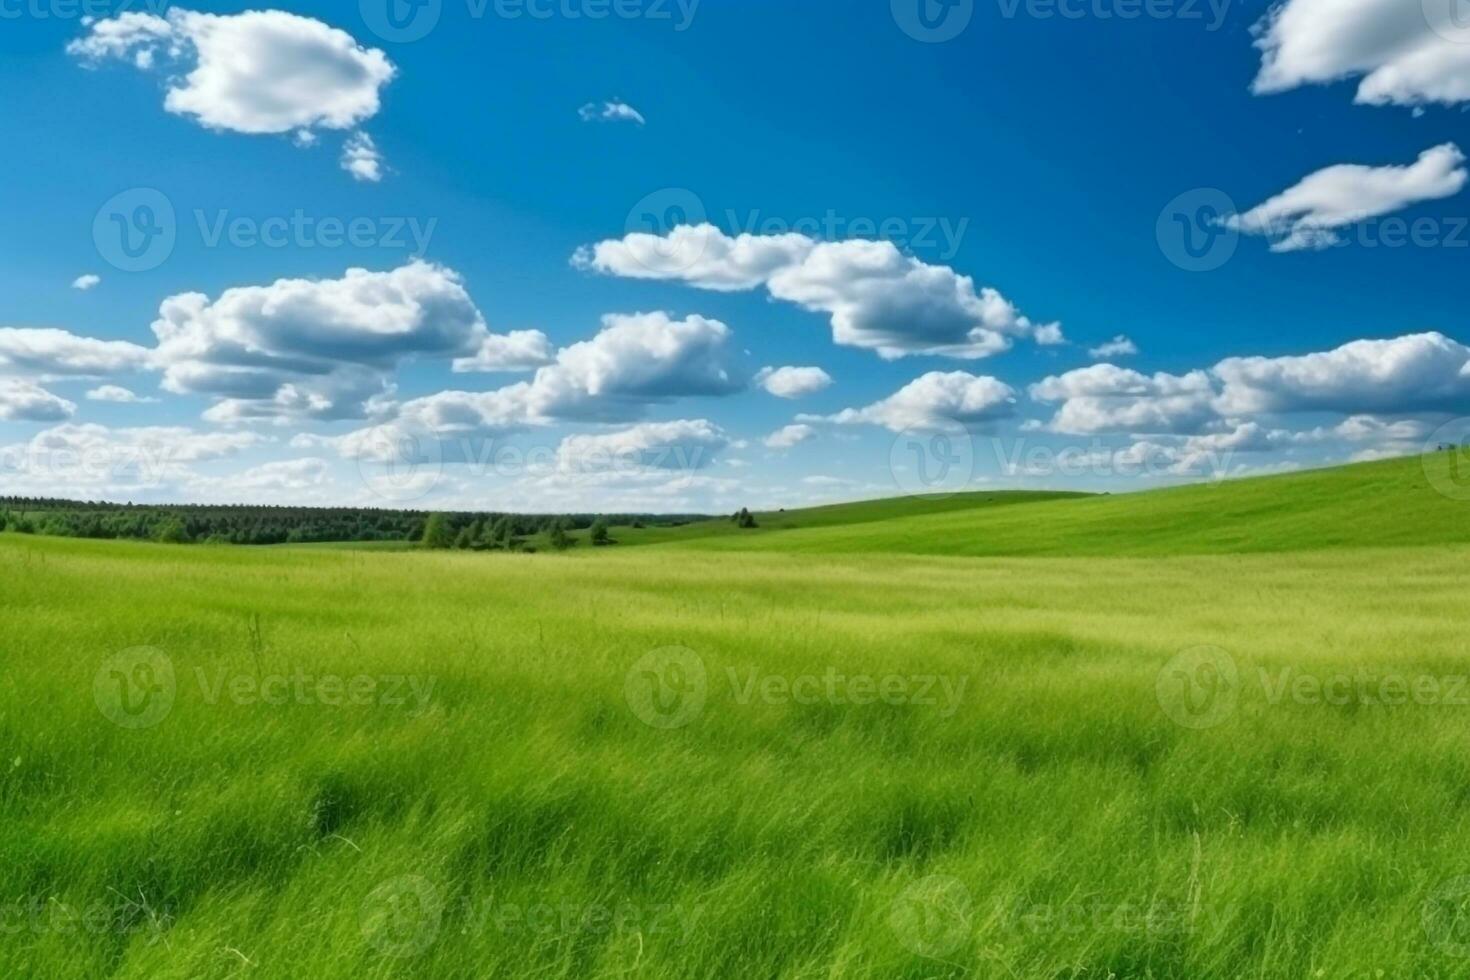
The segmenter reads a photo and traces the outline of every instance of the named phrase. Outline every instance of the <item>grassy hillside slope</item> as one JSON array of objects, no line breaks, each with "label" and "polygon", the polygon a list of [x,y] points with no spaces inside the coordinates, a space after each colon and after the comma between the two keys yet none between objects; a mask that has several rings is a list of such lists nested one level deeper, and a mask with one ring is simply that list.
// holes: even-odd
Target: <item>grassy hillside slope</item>
[{"label": "grassy hillside slope", "polygon": [[803,512],[759,516],[760,529],[741,532],[727,525],[720,535],[707,533],[698,525],[666,532],[660,540],[695,547],[826,553],[875,552],[946,555],[1141,556],[1267,552],[1470,542],[1470,483],[1456,500],[1431,484],[1451,485],[1451,454],[1445,453],[1297,473],[1120,495],[1030,501],[1019,497],[1003,507],[977,507],[971,497],[954,498],[949,508],[877,521],[820,527],[803,526]]},{"label": "grassy hillside slope", "polygon": [[[1029,978],[1196,980],[1464,976],[1452,892],[1470,847],[1462,685],[1439,685],[1437,702],[1282,696],[1282,678],[1362,677],[1376,699],[1384,679],[1464,675],[1465,546],[1353,553],[1059,560],[719,553],[653,548],[536,556],[187,547],[0,535],[0,861],[5,877],[0,976],[136,980],[524,977]],[[1240,674],[1198,728],[1181,724],[1180,654],[1205,643],[1229,656]],[[647,657],[679,644],[699,673],[667,674],[682,724],[658,727]],[[901,698],[874,699],[896,677]],[[822,693],[829,676],[855,681]]]}]

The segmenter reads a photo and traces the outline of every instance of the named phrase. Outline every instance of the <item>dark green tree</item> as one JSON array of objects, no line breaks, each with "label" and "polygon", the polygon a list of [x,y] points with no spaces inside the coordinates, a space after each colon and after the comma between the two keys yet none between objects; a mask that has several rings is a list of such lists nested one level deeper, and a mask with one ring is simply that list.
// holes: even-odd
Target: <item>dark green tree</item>
[{"label": "dark green tree", "polygon": [[447,518],[442,513],[433,513],[428,519],[425,525],[421,544],[426,548],[438,550],[447,549],[453,545],[454,541]]},{"label": "dark green tree", "polygon": [[605,547],[613,544],[609,531],[609,527],[606,518],[598,517],[591,526],[589,533],[590,542],[595,547]]}]

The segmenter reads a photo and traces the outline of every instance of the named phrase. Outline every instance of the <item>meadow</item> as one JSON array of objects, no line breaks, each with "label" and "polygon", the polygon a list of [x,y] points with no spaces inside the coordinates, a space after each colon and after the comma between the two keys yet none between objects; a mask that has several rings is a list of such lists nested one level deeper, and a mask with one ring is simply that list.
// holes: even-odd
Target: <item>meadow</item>
[{"label": "meadow", "polygon": [[758,516],[761,528],[737,533],[727,521],[676,529],[617,529],[618,547],[534,554],[180,546],[0,534],[0,977],[573,977],[1452,978],[1470,973],[1470,716],[1466,504],[1442,493],[1449,456],[1110,498],[971,497]]}]

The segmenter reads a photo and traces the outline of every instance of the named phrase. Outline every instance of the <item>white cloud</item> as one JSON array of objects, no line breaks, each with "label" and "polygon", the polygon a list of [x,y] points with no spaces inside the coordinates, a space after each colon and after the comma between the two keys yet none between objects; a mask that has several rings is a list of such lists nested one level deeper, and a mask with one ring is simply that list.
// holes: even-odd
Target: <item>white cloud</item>
[{"label": "white cloud", "polygon": [[644,116],[631,106],[617,99],[600,104],[590,102],[579,109],[579,117],[585,122],[632,122],[641,126],[646,123]]},{"label": "white cloud", "polygon": [[363,418],[388,391],[386,376],[408,358],[474,357],[489,336],[484,321],[456,272],[418,260],[386,273],[353,268],[336,280],[281,279],[270,285],[228,288],[216,301],[196,292],[166,298],[152,327],[159,341],[156,359],[164,371],[164,389],[178,393],[200,393],[220,399],[206,417],[216,421],[238,421],[256,418]]},{"label": "white cloud", "polygon": [[1386,105],[1456,104],[1470,99],[1470,31],[1452,15],[1456,0],[1289,0],[1277,6],[1265,22],[1258,26],[1256,46],[1262,51],[1262,65],[1253,88],[1258,93],[1276,93],[1308,84],[1320,84],[1361,77],[1355,100],[1361,104]]},{"label": "white cloud", "polygon": [[918,378],[887,398],[863,408],[846,410],[831,416],[801,416],[800,421],[820,421],[841,424],[868,424],[882,426],[896,433],[912,429],[927,430],[943,429],[956,424],[971,426],[1009,417],[1014,412],[1015,390],[990,376],[978,376],[962,372],[930,372]]},{"label": "white cloud", "polygon": [[0,378],[0,420],[11,421],[58,421],[68,418],[75,413],[76,407],[74,403],[59,397],[31,382],[18,379]]},{"label": "white cloud", "polygon": [[1119,334],[1111,340],[1089,350],[1089,355],[1094,358],[1101,359],[1137,355],[1139,351],[1135,343],[1129,337]]},{"label": "white cloud", "polygon": [[0,448],[0,460],[8,477],[32,490],[57,494],[109,489],[130,490],[180,484],[195,478],[189,465],[229,457],[264,442],[260,436],[245,432],[202,432],[180,427],[145,427],[112,429],[101,425],[68,423],[43,430],[26,443]]},{"label": "white cloud", "polygon": [[1330,351],[1292,357],[1250,357],[1225,359],[1212,372],[1224,383],[1217,406],[1225,414],[1283,413],[1321,411],[1348,414],[1394,414],[1440,411],[1460,411],[1470,407],[1470,349],[1436,332],[1383,340],[1357,340]]},{"label": "white cloud", "polygon": [[1464,154],[1451,142],[1424,151],[1415,163],[1405,166],[1335,165],[1313,173],[1294,186],[1244,213],[1227,217],[1226,225],[1234,230],[1273,238],[1271,250],[1281,252],[1312,248],[1326,248],[1342,242],[1337,229],[1402,209],[1418,202],[1445,198],[1461,192],[1467,180]]},{"label": "white cloud", "polygon": [[732,333],[725,324],[694,315],[679,321],[661,313],[604,316],[602,329],[595,337],[560,350],[553,363],[539,369],[532,380],[485,392],[445,391],[402,403],[397,418],[377,428],[329,439],[314,437],[300,447],[332,445],[348,457],[371,458],[376,449],[420,432],[436,436],[454,435],[492,438],[531,427],[563,422],[628,422],[641,417],[650,405],[687,397],[719,397],[743,390],[746,376],[731,364],[727,345]]},{"label": "white cloud", "polygon": [[728,342],[733,334],[724,323],[695,315],[676,321],[664,312],[604,316],[602,330],[593,338],[562,349],[553,364],[539,369],[523,393],[528,416],[535,420],[625,421],[639,417],[647,405],[676,398],[730,395],[745,388],[748,376],[733,364]]},{"label": "white cloud", "polygon": [[340,160],[341,168],[359,181],[375,183],[381,181],[383,174],[383,161],[374,141],[367,133],[359,131],[352,134],[344,143]]},{"label": "white cloud", "polygon": [[157,402],[154,398],[140,396],[129,389],[115,385],[103,385],[87,391],[86,398],[91,401],[124,404],[140,404]]},{"label": "white cloud", "polygon": [[554,356],[550,341],[544,333],[536,330],[514,331],[504,335],[490,335],[484,338],[480,348],[473,357],[457,359],[453,362],[454,373],[488,373],[522,371],[529,370],[552,363]]},{"label": "white cloud", "polygon": [[1072,434],[1092,434],[1108,432],[1161,433],[1195,432],[1216,416],[1211,404],[1215,393],[1210,377],[1201,370],[1181,376],[1160,373],[1150,376],[1104,362],[1047,378],[1030,386],[1029,393],[1033,401],[1062,404],[1048,427],[1053,431]]},{"label": "white cloud", "polygon": [[833,383],[833,379],[820,367],[804,367],[784,366],[779,368],[773,367],[765,367],[755,376],[755,381],[769,393],[778,397],[789,399],[801,398],[824,390]]},{"label": "white cloud", "polygon": [[679,226],[665,236],[635,233],[578,250],[572,261],[576,267],[628,278],[682,281],[698,288],[721,291],[743,291],[764,285],[773,297],[796,304],[809,311],[829,314],[835,343],[873,350],[886,359],[923,354],[969,359],[983,358],[1008,349],[1016,338],[1029,336],[1044,345],[1064,342],[1059,324],[1033,324],[994,288],[977,289],[973,280],[946,266],[930,265],[902,254],[891,242],[859,240],[823,243],[799,234],[727,236],[711,225]]},{"label": "white cloud", "polygon": [[612,433],[570,436],[562,441],[557,451],[557,466],[564,471],[580,473],[637,469],[692,471],[706,468],[712,464],[719,453],[730,445],[730,440],[720,427],[706,420],[680,420],[671,422],[645,423]]},{"label": "white cloud", "polygon": [[772,433],[764,439],[764,445],[769,448],[781,450],[788,449],[815,438],[817,434],[816,430],[810,425],[804,424],[792,424],[784,427]]},{"label": "white cloud", "polygon": [[0,372],[21,372],[47,378],[72,377],[97,377],[140,369],[148,365],[149,349],[123,341],[108,341],[78,336],[63,330],[50,328],[0,328]]},{"label": "white cloud", "polygon": [[75,279],[71,285],[72,288],[80,291],[88,291],[101,283],[101,277],[95,274],[83,274]]},{"label": "white cloud", "polygon": [[249,11],[235,15],[217,15],[174,8],[164,17],[132,11],[91,23],[86,35],[68,44],[68,51],[90,65],[108,59],[130,59],[139,70],[151,70],[162,60],[188,73],[170,75],[164,106],[168,112],[191,117],[207,128],[251,134],[276,134],[317,129],[348,130],[379,112],[381,88],[393,78],[396,70],[381,50],[361,47],[348,33],[313,19],[275,10]]}]

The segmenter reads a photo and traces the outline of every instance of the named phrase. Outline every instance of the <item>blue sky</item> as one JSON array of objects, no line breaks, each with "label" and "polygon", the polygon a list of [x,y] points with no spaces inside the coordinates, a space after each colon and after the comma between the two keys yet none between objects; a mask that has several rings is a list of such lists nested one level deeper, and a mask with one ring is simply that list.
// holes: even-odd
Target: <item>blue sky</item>
[{"label": "blue sky", "polygon": [[[1119,0],[877,0],[799,4],[721,0],[441,0],[394,8],[408,35],[388,27],[386,0],[258,6],[0,2],[0,130],[7,134],[0,289],[0,476],[7,491],[130,500],[234,500],[530,509],[718,510],[968,487],[1047,486],[1118,490],[1415,451],[1470,404],[1463,294],[1470,239],[1462,153],[1470,93],[1470,40],[1454,7],[1378,2],[1355,14],[1318,0],[1282,4]],[[1184,230],[1217,248],[1196,261],[1183,249]],[[124,227],[144,253],[135,261],[119,250]],[[333,239],[331,222],[358,228],[357,243]],[[921,11],[948,40],[922,40]]]}]

